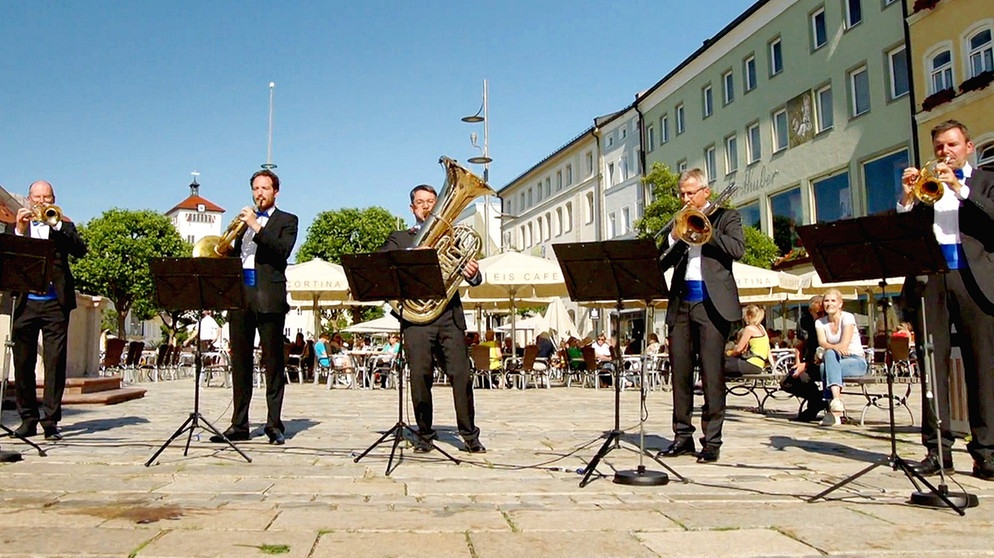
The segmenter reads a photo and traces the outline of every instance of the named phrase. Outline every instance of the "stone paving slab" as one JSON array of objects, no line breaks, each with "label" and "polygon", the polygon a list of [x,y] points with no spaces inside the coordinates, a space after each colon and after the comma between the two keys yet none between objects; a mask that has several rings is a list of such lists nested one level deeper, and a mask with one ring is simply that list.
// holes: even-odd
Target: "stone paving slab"
[{"label": "stone paving slab", "polygon": [[[385,472],[390,445],[379,446],[357,464],[353,459],[396,422],[396,391],[325,390],[320,386],[290,385],[284,410],[289,436],[287,446],[270,446],[258,426],[250,441],[237,444],[253,459],[250,464],[229,448],[207,442],[208,432],[198,432],[185,456],[185,437],[166,448],[151,468],[143,465],[188,415],[193,392],[191,379],[149,384],[146,398],[109,407],[73,407],[66,410],[64,442],[44,444],[48,458],[17,442],[0,438],[3,449],[22,451],[24,462],[0,465],[0,556],[265,556],[275,552],[288,556],[602,556],[993,556],[990,534],[994,519],[994,484],[968,476],[970,460],[958,442],[953,456],[960,472],[950,478],[950,488],[978,494],[982,503],[961,518],[950,511],[916,508],[906,503],[914,487],[903,474],[882,466],[813,504],[805,500],[890,454],[887,424],[872,413],[866,426],[828,428],[786,421],[797,408],[792,402],[772,402],[767,417],[731,402],[720,462],[700,465],[690,456],[659,463],[646,456],[640,461],[650,470],[670,472],[671,482],[663,487],[632,487],[611,483],[613,472],[638,466],[638,393],[622,393],[622,447],[607,454],[588,486],[580,488],[581,473],[601,446],[605,429],[613,426],[613,392],[578,388],[477,391],[478,421],[489,453],[471,456],[460,452],[448,386],[435,388],[439,446],[464,462],[455,465],[437,452],[420,456],[403,445],[389,477]],[[648,396],[646,447],[658,449],[669,444],[670,393],[654,392]],[[202,412],[213,424],[226,428],[231,390],[204,389]],[[918,430],[899,422],[898,449],[908,460],[921,458]],[[256,389],[252,416],[263,417],[264,395]],[[4,425],[17,422],[13,412],[5,412]]]}]

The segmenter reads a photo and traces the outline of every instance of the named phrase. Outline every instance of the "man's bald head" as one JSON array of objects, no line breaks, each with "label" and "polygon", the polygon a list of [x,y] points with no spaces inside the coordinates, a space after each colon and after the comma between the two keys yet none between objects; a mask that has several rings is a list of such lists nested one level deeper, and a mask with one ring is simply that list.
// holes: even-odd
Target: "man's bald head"
[{"label": "man's bald head", "polygon": [[28,197],[29,201],[34,205],[41,204],[51,204],[55,202],[54,190],[52,186],[49,182],[43,180],[39,180],[32,183],[29,188]]}]

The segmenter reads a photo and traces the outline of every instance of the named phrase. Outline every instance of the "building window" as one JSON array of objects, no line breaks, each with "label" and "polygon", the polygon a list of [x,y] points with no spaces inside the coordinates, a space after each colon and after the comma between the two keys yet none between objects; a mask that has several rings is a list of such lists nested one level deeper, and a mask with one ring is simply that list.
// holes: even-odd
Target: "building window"
[{"label": "building window", "polygon": [[812,182],[815,204],[815,210],[818,223],[830,222],[852,217],[852,202],[848,171]]},{"label": "building window", "polygon": [[545,231],[544,240],[551,240],[551,234],[552,230],[551,225],[551,217],[550,213],[546,213],[544,217],[545,225]]},{"label": "building window", "polygon": [[525,193],[526,192],[522,191],[519,196],[519,202],[520,210],[518,211],[523,211],[527,208],[526,201]]},{"label": "building window", "polygon": [[827,41],[827,32],[824,8],[821,8],[814,12],[811,16],[812,50],[816,50],[825,45]]},{"label": "building window", "polygon": [[686,171],[688,167],[687,159],[683,159],[678,162],[676,167],[678,173],[681,173]]},{"label": "building window", "polygon": [[622,141],[623,140],[627,138],[627,129],[626,127],[622,127],[620,131]]},{"label": "building window", "polygon": [[567,202],[565,207],[564,220],[564,233],[568,233],[572,230],[573,220],[573,213],[572,202]]},{"label": "building window", "polygon": [[617,230],[616,215],[613,211],[609,216],[608,223],[608,229],[607,234],[608,238],[613,238],[617,236]]},{"label": "building window", "polygon": [[562,171],[557,171],[556,178],[557,176],[556,187],[556,191],[561,191],[563,186],[563,175]]},{"label": "building window", "polygon": [[594,198],[592,192],[587,192],[584,199],[584,208],[585,224],[589,224],[593,222],[594,218]]},{"label": "building window", "polygon": [[994,70],[994,56],[992,56],[992,34],[990,29],[985,29],[975,34],[969,38],[969,65],[971,73],[971,78],[985,72]]},{"label": "building window", "polygon": [[586,170],[587,176],[592,176],[594,168],[593,165],[593,156],[592,152],[586,152]]},{"label": "building window", "polygon": [[906,49],[904,44],[888,53],[890,88],[890,93],[891,99],[895,99],[909,93],[909,75],[907,62]]},{"label": "building window", "polygon": [[708,184],[715,182],[717,174],[716,167],[716,159],[715,148],[714,144],[709,146],[704,149],[705,171],[707,175]]},{"label": "building window", "polygon": [[909,153],[907,149],[903,149],[897,152],[863,163],[863,181],[866,191],[866,202],[867,214],[874,214],[891,211],[895,208],[895,202],[903,192],[901,180],[903,170],[909,166]]},{"label": "building window", "polygon": [[613,147],[614,143],[614,134],[610,134],[607,138],[607,147]]},{"label": "building window", "polygon": [[710,83],[703,88],[702,93],[702,97],[703,117],[706,118],[713,114],[713,95],[712,88]]},{"label": "building window", "polygon": [[627,234],[631,227],[630,208],[626,207],[622,209],[622,213],[621,234]]},{"label": "building window", "polygon": [[832,90],[830,85],[826,85],[816,91],[816,100],[818,120],[818,132],[822,132],[831,129],[834,125],[834,114],[832,94]]},{"label": "building window", "polygon": [[785,109],[781,109],[773,114],[772,118],[773,126],[773,138],[774,152],[779,152],[788,148],[788,121],[787,114]]},{"label": "building window", "polygon": [[803,224],[803,217],[800,188],[796,187],[770,197],[770,212],[773,219],[773,238],[782,255],[789,253],[793,247],[797,246],[799,238],[796,232],[796,226]]},{"label": "building window", "polygon": [[953,84],[952,64],[951,53],[948,49],[935,55],[931,59],[930,82],[931,86],[930,95],[940,91],[952,88]]},{"label": "building window", "polygon": [[545,229],[543,220],[541,216],[537,220],[537,234],[535,238],[535,244],[542,242],[545,235]]},{"label": "building window", "polygon": [[608,163],[608,187],[612,187],[615,183],[615,163]]},{"label": "building window", "polygon": [[541,181],[537,184],[536,191],[536,202],[541,202],[543,198],[543,192],[542,185]]},{"label": "building window", "polygon": [[980,167],[988,167],[994,164],[994,141],[977,146],[976,148],[977,166]]},{"label": "building window", "polygon": [[758,230],[761,230],[761,215],[758,201],[744,206],[740,206],[736,208],[740,214],[743,227],[752,227]]},{"label": "building window", "polygon": [[618,183],[626,181],[630,176],[629,172],[628,157],[626,152],[621,158],[619,164],[619,178]]},{"label": "building window", "polygon": [[527,203],[526,207],[530,207],[529,208],[533,206],[533,191],[530,187],[527,192]]},{"label": "building window", "polygon": [[845,8],[846,6],[845,14],[846,28],[849,29],[860,23],[862,19],[861,0],[845,0]]},{"label": "building window", "polygon": [[646,128],[646,135],[647,151],[652,152],[655,148],[655,130],[652,124],[649,124]]},{"label": "building window", "polygon": [[757,162],[761,159],[761,143],[760,128],[758,123],[752,123],[747,128],[747,144],[750,164]]},{"label": "building window", "polygon": [[755,56],[751,55],[744,60],[744,67],[743,71],[744,75],[744,87],[747,92],[756,88],[757,84],[757,74]]},{"label": "building window", "polygon": [[660,120],[660,145],[667,143],[669,140],[669,136],[668,115],[663,115]]},{"label": "building window", "polygon": [[546,198],[550,197],[551,193],[551,177],[546,177],[545,182],[545,196]]},{"label": "building window", "polygon": [[566,184],[567,186],[572,185],[573,181],[573,177],[572,166],[571,164],[567,164],[566,167]]},{"label": "building window", "polygon": [[734,87],[733,74],[731,70],[729,70],[722,75],[723,89],[723,103],[726,105],[734,101]]},{"label": "building window", "polygon": [[780,73],[783,71],[783,66],[782,43],[781,39],[777,37],[769,43],[769,59],[770,75],[771,77]]},{"label": "building window", "polygon": [[678,136],[686,131],[685,124],[685,115],[684,106],[681,102],[681,104],[677,105],[675,109],[676,119],[676,132]]},{"label": "building window", "polygon": [[563,209],[560,207],[555,211],[556,217],[554,224],[555,226],[554,231],[554,235],[558,237],[562,234],[563,226]]},{"label": "building window", "polygon": [[850,86],[851,108],[851,115],[854,117],[864,114],[870,110],[870,94],[868,73],[866,67],[864,66],[852,71],[849,76]]},{"label": "building window", "polygon": [[725,138],[725,170],[726,174],[734,173],[737,169],[737,139],[735,135],[732,135]]}]

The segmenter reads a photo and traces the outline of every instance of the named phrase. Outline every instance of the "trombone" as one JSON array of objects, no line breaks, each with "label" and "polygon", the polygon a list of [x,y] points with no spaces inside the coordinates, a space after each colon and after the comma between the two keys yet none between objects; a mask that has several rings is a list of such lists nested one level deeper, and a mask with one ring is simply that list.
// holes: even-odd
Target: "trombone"
[{"label": "trombone", "polygon": [[[655,239],[674,231],[677,239],[689,245],[700,246],[707,243],[711,238],[713,230],[709,217],[733,196],[739,187],[732,181],[703,211],[698,209],[689,202],[679,211],[672,218],[665,226],[656,233]],[[674,243],[665,250],[660,256],[660,260],[664,260],[679,243]]]},{"label": "trombone", "polygon": [[41,204],[31,207],[30,209],[32,213],[32,221],[35,221],[44,223],[51,227],[55,227],[62,219],[62,211],[59,206],[52,204]]}]

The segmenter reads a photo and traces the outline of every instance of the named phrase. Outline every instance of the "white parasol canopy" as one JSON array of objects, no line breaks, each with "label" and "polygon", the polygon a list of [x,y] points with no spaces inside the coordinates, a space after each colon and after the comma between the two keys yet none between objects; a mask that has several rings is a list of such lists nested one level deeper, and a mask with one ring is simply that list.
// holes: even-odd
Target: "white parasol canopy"
[{"label": "white parasol canopy", "polygon": [[344,270],[341,265],[328,262],[319,258],[315,258],[306,262],[288,266],[286,271],[287,281],[288,303],[292,305],[299,305],[303,302],[310,302],[314,318],[314,335],[320,334],[321,328],[319,308],[323,308],[357,303],[351,299],[348,283]]},{"label": "white parasol canopy", "polygon": [[344,329],[343,331],[351,333],[388,333],[399,332],[399,321],[391,314],[387,314],[382,317],[372,320],[355,324]]},{"label": "white parasol canopy", "polygon": [[578,329],[571,318],[565,306],[562,298],[556,297],[549,305],[544,316],[546,322],[549,330],[558,346],[558,342],[571,336],[580,337]]}]

